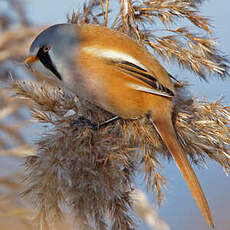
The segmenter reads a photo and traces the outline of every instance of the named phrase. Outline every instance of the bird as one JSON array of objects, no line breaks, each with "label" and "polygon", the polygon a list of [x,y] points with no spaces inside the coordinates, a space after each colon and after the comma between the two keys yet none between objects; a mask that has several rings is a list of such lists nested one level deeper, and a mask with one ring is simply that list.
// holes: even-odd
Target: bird
[{"label": "bird", "polygon": [[170,75],[154,56],[141,44],[125,34],[103,26],[90,24],[76,24],[64,23],[50,26],[39,33],[30,46],[29,53],[24,62],[26,66],[48,78],[56,79],[61,84],[68,88],[80,98],[90,102],[109,112],[122,119],[137,119],[146,115],[150,117],[154,126],[171,154],[204,218],[209,226],[214,228],[212,217],[208,204],[200,184],[186,156],[178,139],[172,120],[172,116],[175,92],[174,85],[170,78]]}]

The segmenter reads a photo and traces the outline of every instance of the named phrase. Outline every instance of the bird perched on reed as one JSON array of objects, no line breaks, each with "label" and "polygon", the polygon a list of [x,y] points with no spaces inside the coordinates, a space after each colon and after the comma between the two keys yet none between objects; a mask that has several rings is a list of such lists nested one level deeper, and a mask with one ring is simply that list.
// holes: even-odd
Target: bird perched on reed
[{"label": "bird perched on reed", "polygon": [[172,121],[172,116],[173,98],[175,93],[173,84],[168,73],[156,59],[142,46],[130,38],[126,35],[98,25],[89,25],[59,24],[50,27],[41,32],[32,43],[29,56],[25,59],[25,64],[34,70],[39,72],[48,77],[55,78],[62,84],[74,92],[78,97],[88,101],[123,119],[131,119],[138,118],[145,115],[149,116],[153,124],[170,152],[187,184],[201,212],[209,226],[214,227],[208,204],[198,180],[179,143]]}]

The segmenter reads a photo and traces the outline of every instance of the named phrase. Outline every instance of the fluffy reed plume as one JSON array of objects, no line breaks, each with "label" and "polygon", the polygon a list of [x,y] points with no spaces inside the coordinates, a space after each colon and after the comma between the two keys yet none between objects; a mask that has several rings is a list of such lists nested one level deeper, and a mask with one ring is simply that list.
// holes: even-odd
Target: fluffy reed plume
[{"label": "fluffy reed plume", "polygon": [[[31,100],[33,109],[32,112],[34,118],[41,122],[49,123],[53,125],[52,129],[43,136],[37,143],[37,155],[29,157],[26,164],[28,169],[28,188],[26,192],[30,194],[33,200],[39,208],[39,222],[47,225],[54,224],[62,215],[61,204],[67,204],[77,223],[80,229],[91,229],[93,225],[97,229],[107,229],[108,221],[107,219],[111,219],[111,229],[134,229],[134,224],[129,214],[131,203],[130,199],[131,185],[131,181],[136,165],[138,157],[136,151],[123,141],[119,131],[119,126],[115,129],[111,126],[97,132],[95,132],[88,128],[79,128],[71,124],[77,117],[78,109],[75,97],[69,95],[57,88],[49,88],[32,84],[18,82],[14,86],[16,93]],[[105,118],[110,115],[92,106],[95,111],[91,110],[91,117],[96,120]],[[118,145],[122,140],[123,144]]]},{"label": "fluffy reed plume", "polygon": [[[161,187],[164,183],[164,179],[158,171],[158,157],[163,154],[166,158],[171,159],[171,155],[167,150],[156,131],[146,116],[139,120],[131,121],[121,120],[97,131],[87,127],[78,127],[72,123],[77,119],[79,110],[95,124],[113,116],[90,104],[80,104],[76,97],[58,88],[26,82],[16,82],[12,85],[18,95],[28,99],[31,103],[33,117],[40,122],[52,125],[51,130],[44,134],[36,144],[37,154],[27,158],[26,164],[27,170],[27,189],[25,193],[30,195],[38,208],[38,216],[39,222],[49,226],[61,219],[63,210],[62,205],[67,206],[74,217],[80,229],[105,229],[109,226],[113,229],[134,229],[132,217],[133,210],[132,179],[136,170],[140,167],[144,169],[147,187],[152,186],[153,191],[158,190],[158,202],[162,199]],[[221,105],[219,101],[212,103],[199,101],[190,97],[185,99],[182,88],[177,88],[177,102],[175,109],[175,125],[184,150],[188,155],[194,164],[203,163],[209,158],[218,162],[227,172],[230,168],[229,138],[230,108]]]},{"label": "fluffy reed plume", "polygon": [[[0,229],[14,229],[15,227],[19,230],[31,230],[33,227],[31,220],[34,211],[28,201],[22,199],[19,195],[25,185],[22,182],[24,174],[18,166],[22,161],[20,158],[33,153],[33,147],[25,134],[25,128],[28,128],[31,124],[28,114],[28,108],[26,103],[22,100],[12,96],[12,92],[9,88],[6,82],[10,80],[14,74],[16,78],[21,76],[19,73],[15,74],[22,65],[23,58],[32,36],[38,33],[38,27],[30,27],[30,23],[27,19],[25,14],[23,1],[11,0],[2,0],[0,4],[1,5],[0,16],[0,94],[0,178]],[[2,10],[4,3],[8,4],[7,11]],[[17,22],[17,27],[14,23]]]},{"label": "fluffy reed plume", "polygon": [[31,221],[32,215],[30,208],[26,205],[25,201],[18,199],[18,195],[17,192],[21,190],[23,186],[20,182],[22,177],[21,173],[17,172],[3,177],[1,175],[0,180],[1,191],[0,198],[0,229],[14,229],[17,223],[17,229],[22,230],[30,230],[32,227]]},{"label": "fluffy reed plume", "polygon": [[[39,27],[29,27],[30,24],[25,14],[23,4],[15,0],[2,0],[8,4],[8,8],[11,9],[10,14],[0,12],[0,29],[1,33],[0,40],[0,98],[1,96],[0,105],[0,154],[9,155],[16,157],[21,157],[32,153],[32,148],[24,136],[22,130],[29,122],[29,120],[22,111],[27,109],[26,102],[12,97],[12,92],[10,92],[6,82],[13,78],[12,76],[18,67],[22,67],[22,61],[25,54],[26,47],[29,45],[31,37],[38,33]],[[17,28],[15,30],[14,20],[11,14],[15,14],[14,16],[18,22]],[[16,65],[12,69],[12,62]],[[19,75],[15,74],[15,78]]]},{"label": "fluffy reed plume", "polygon": [[[0,87],[0,109],[1,107],[0,114],[0,154],[8,155],[16,157],[20,157],[32,154],[33,149],[28,143],[20,130],[23,127],[28,123],[28,119],[22,114],[22,110],[26,108],[26,104],[25,101],[20,100],[17,98],[11,98],[12,94],[10,94],[9,89]],[[12,121],[13,118],[13,123]]]},{"label": "fluffy reed plume", "polygon": [[[29,45],[31,41],[31,37],[35,36],[42,27],[31,27],[29,21],[26,16],[23,1],[19,2],[15,0],[3,0],[6,4],[7,2],[9,10],[8,14],[0,12],[0,30],[1,34],[0,39],[0,111],[0,154],[13,156],[16,157],[20,157],[31,154],[33,150],[32,146],[28,142],[25,135],[23,135],[23,128],[29,125],[29,118],[22,112],[28,109],[26,102],[12,96],[12,92],[8,89],[7,83],[14,78],[21,77],[16,71],[23,67],[22,62],[25,55],[26,49]],[[17,26],[15,26],[15,19],[17,22]]]},{"label": "fluffy reed plume", "polygon": [[150,205],[145,193],[137,189],[136,188],[133,192],[133,196],[132,197],[134,204],[134,209],[139,217],[142,218],[147,225],[150,229],[159,230],[170,230],[169,226],[162,220],[159,218],[157,213],[153,207],[154,206]]},{"label": "fluffy reed plume", "polygon": [[[142,1],[120,0],[120,10],[115,19],[111,19],[112,28],[120,31],[126,33],[134,39],[149,47],[162,58],[170,61],[174,60],[182,67],[192,71],[207,81],[207,74],[217,74],[221,77],[228,75],[228,61],[216,47],[216,42],[212,35],[209,20],[201,15],[198,8],[202,1],[186,0],[154,0]],[[90,0],[88,6],[85,5],[82,13],[74,13],[68,22],[77,23],[94,23],[106,25],[108,20],[109,10],[107,6],[105,11],[103,6],[100,14],[96,9],[102,5],[102,1]],[[114,1],[106,0],[106,6]],[[183,26],[183,22],[191,24],[187,27]],[[104,14],[104,22],[100,19]]]}]

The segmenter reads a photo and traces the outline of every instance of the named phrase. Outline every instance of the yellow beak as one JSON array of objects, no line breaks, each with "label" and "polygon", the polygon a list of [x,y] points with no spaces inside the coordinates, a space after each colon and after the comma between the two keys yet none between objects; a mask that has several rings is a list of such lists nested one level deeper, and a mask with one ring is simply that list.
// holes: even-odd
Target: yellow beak
[{"label": "yellow beak", "polygon": [[39,59],[35,56],[29,56],[24,60],[24,64],[30,64],[38,60]]}]

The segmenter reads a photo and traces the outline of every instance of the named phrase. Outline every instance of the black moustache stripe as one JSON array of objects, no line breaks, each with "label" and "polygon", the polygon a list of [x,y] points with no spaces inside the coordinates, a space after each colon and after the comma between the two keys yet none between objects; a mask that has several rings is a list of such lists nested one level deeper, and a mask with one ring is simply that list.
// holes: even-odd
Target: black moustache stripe
[{"label": "black moustache stripe", "polygon": [[43,52],[43,47],[41,48],[40,48],[37,54],[38,59],[40,60],[42,64],[52,72],[58,79],[62,81],[62,77],[61,76],[54,65],[52,61],[48,52]]}]

